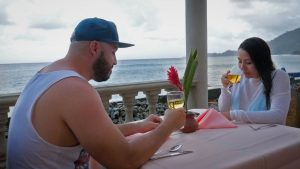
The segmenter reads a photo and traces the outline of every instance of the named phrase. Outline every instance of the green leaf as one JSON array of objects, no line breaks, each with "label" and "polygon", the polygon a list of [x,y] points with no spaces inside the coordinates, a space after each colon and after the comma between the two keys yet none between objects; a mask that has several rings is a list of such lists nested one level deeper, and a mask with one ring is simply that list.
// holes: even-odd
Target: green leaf
[{"label": "green leaf", "polygon": [[195,60],[192,64],[190,70],[188,78],[186,80],[184,88],[186,89],[184,89],[185,91],[185,98],[186,102],[187,102],[191,86],[192,86],[193,78],[198,65],[198,60]]},{"label": "green leaf", "polygon": [[190,89],[192,85],[193,78],[198,65],[198,57],[197,50],[192,51],[192,49],[190,55],[186,68],[184,76],[183,85],[184,89],[185,101],[184,105],[185,107],[188,105],[186,105],[188,98],[190,90]]},{"label": "green leaf", "polygon": [[197,55],[197,50],[191,50],[187,65],[186,66],[186,67],[183,79],[183,83],[185,83],[186,79],[188,78],[191,66],[193,62],[194,62]]}]

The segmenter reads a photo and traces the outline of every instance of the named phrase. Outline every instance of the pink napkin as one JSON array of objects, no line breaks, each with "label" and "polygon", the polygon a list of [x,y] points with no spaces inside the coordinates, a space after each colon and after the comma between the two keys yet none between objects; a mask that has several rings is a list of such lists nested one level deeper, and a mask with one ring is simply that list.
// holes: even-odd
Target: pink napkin
[{"label": "pink napkin", "polygon": [[212,108],[213,109],[208,109],[203,113],[200,114],[196,119],[199,125],[198,129],[207,129],[224,128],[231,128],[238,127],[230,121],[223,115],[219,112]]}]

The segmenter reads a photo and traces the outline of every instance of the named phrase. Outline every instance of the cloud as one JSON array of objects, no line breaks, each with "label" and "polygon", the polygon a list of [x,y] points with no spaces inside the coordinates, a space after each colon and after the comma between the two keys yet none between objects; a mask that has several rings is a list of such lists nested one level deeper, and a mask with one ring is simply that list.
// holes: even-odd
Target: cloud
[{"label": "cloud", "polygon": [[146,37],[145,39],[156,41],[173,42],[171,41],[181,41],[185,39],[173,37],[168,38],[170,37]]},{"label": "cloud", "polygon": [[15,35],[16,36],[12,39],[14,40],[18,40],[16,41],[20,40],[24,40],[28,42],[29,41],[40,41],[40,39],[31,33],[30,32],[26,32],[26,33]]},{"label": "cloud", "polygon": [[283,1],[279,0],[255,0],[249,1],[231,0],[236,9],[231,17],[239,20],[250,26],[249,33],[254,32],[261,35],[268,40],[270,40],[281,34],[294,29],[300,27],[300,21],[299,23],[300,16],[299,12],[300,4],[298,0],[287,0]]},{"label": "cloud", "polygon": [[[133,49],[119,50],[121,59],[128,58],[173,57],[185,55],[185,0],[87,0],[83,1],[65,0],[0,0],[0,45],[0,63],[7,58],[15,58],[16,62],[23,62],[19,58],[39,56],[43,55],[43,57],[36,61],[50,60],[54,60],[53,56],[61,56],[67,49],[69,42],[69,37],[77,23],[82,19],[88,17],[100,17],[109,20],[114,21],[118,27],[119,37],[121,41],[130,42],[136,45]],[[285,32],[300,27],[300,5],[299,0],[208,0],[207,18],[208,23],[207,27],[208,35],[208,52],[222,52],[229,49],[236,49],[240,42],[251,36],[259,36],[268,41]],[[22,46],[17,53],[15,46]]]},{"label": "cloud", "polygon": [[40,22],[33,23],[28,27],[32,28],[43,29],[47,30],[52,29],[57,29],[64,28],[65,26],[64,24],[58,21],[44,21]]},{"label": "cloud", "polygon": [[236,7],[246,9],[248,9],[256,6],[256,4],[261,4],[265,3],[270,4],[274,4],[276,6],[280,5],[279,6],[287,4],[285,3],[290,3],[290,1],[296,1],[294,0],[284,0],[286,1],[278,0],[230,0],[231,3],[236,5]]},{"label": "cloud", "polygon": [[0,11],[0,25],[12,25],[13,23],[14,22],[10,22],[6,14],[7,13],[5,13],[2,11]]},{"label": "cloud", "polygon": [[3,2],[0,2],[0,25],[13,25],[14,23],[10,21],[6,11],[6,6],[8,5]]},{"label": "cloud", "polygon": [[208,52],[222,52],[229,49],[236,49],[240,42],[252,36],[258,36],[268,41],[269,41],[286,32],[300,27],[300,5],[299,0],[224,0],[221,1],[217,0],[208,0]]},{"label": "cloud", "polygon": [[132,0],[128,0],[124,1],[114,0],[114,4],[115,3],[120,6],[119,9],[123,11],[126,15],[128,15],[129,20],[127,21],[134,27],[140,27],[144,29],[146,31],[153,31],[158,29],[158,27],[160,19],[158,15],[158,11],[153,1],[154,0],[146,0],[142,1]]}]

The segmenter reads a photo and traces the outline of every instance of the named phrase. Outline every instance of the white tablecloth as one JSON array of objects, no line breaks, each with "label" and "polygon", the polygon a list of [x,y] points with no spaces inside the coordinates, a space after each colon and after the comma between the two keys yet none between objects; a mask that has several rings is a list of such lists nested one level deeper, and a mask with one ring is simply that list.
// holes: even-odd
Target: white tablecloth
[{"label": "white tablecloth", "polygon": [[[240,124],[237,128],[217,129],[201,129],[193,133],[173,133],[168,140],[162,145],[161,150],[165,150],[176,144],[183,144],[183,150],[193,150],[194,152],[190,154],[183,155],[148,161],[141,169],[280,169],[295,169],[300,168],[300,129],[279,125],[275,127],[267,128],[261,130],[255,131],[246,124]],[[262,126],[260,125],[252,125],[255,126]]]}]

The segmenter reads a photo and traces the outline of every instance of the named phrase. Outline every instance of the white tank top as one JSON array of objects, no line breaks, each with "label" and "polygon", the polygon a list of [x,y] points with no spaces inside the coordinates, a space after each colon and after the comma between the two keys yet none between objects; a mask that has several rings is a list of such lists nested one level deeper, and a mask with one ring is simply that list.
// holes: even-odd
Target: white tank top
[{"label": "white tank top", "polygon": [[83,150],[82,146],[80,145],[72,147],[62,147],[51,144],[41,138],[33,126],[31,119],[33,106],[37,100],[50,86],[63,79],[69,77],[77,77],[84,78],[75,72],[67,70],[57,71],[45,73],[37,73],[28,83],[19,97],[12,114],[9,129],[7,147],[7,164],[9,169],[88,169],[89,154]]}]

